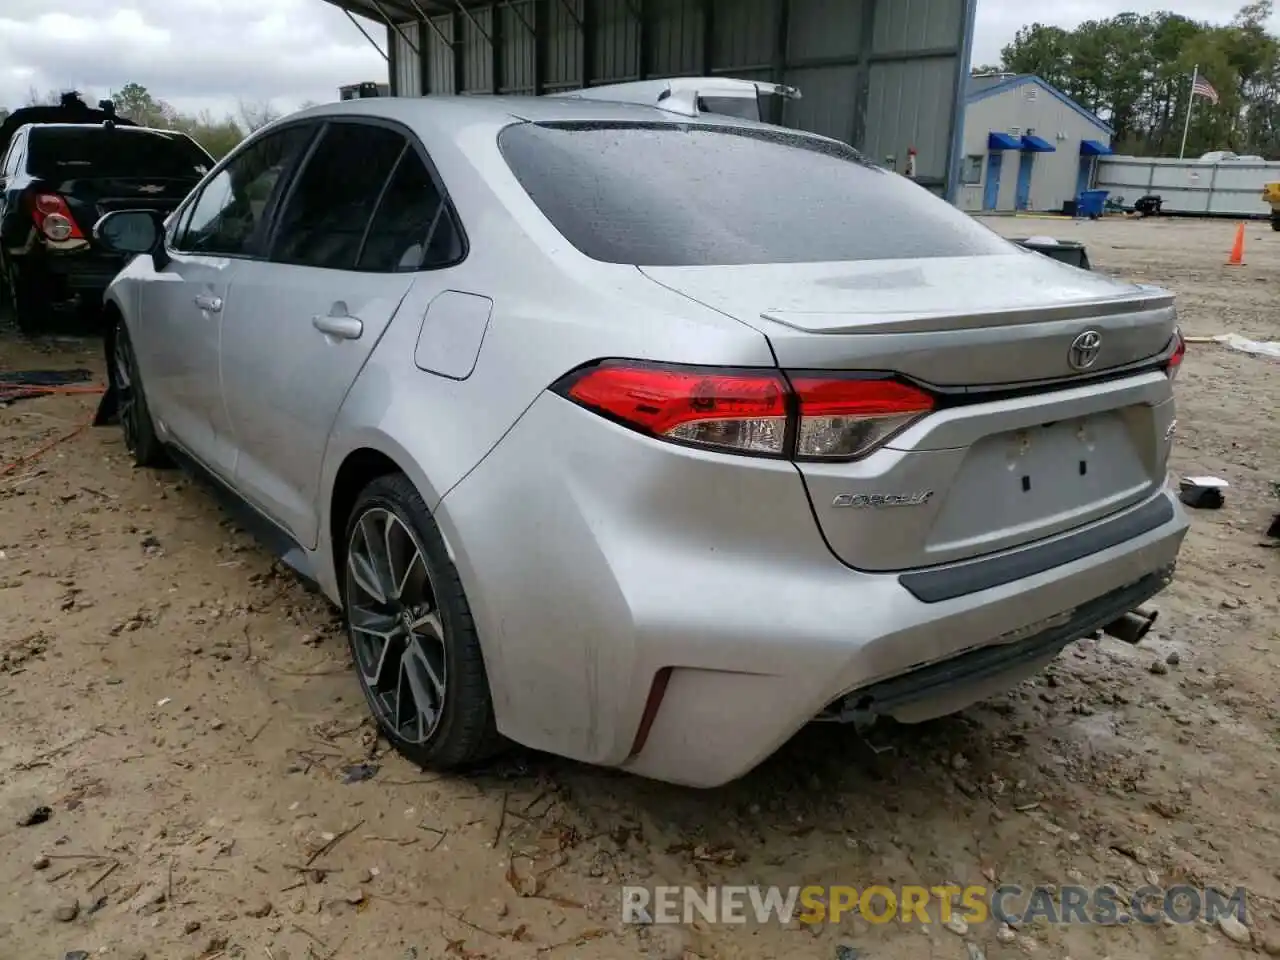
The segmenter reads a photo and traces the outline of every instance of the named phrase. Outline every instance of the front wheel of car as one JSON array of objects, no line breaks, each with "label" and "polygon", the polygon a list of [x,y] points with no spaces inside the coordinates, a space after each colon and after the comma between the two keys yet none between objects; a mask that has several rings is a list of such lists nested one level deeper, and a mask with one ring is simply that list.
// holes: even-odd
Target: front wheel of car
[{"label": "front wheel of car", "polygon": [[110,384],[116,395],[116,408],[126,448],[137,467],[162,466],[166,461],[164,448],[156,433],[145,395],[134,349],[124,319],[117,317],[112,333],[112,345],[109,376]]},{"label": "front wheel of car", "polygon": [[418,491],[403,474],[392,474],[375,479],[360,494],[347,524],[341,584],[352,656],[363,693],[383,735],[399,753],[420,766],[443,770],[470,766],[491,756],[499,745],[486,671],[470,609],[457,571],[449,557],[441,535]]}]

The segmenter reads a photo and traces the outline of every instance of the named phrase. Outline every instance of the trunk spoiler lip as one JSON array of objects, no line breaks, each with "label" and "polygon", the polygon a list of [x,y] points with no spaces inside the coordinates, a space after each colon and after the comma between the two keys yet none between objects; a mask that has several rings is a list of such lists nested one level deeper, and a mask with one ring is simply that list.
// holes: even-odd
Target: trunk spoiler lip
[{"label": "trunk spoiler lip", "polygon": [[1163,375],[1164,368],[1175,349],[1176,336],[1159,353],[1111,368],[1085,374],[992,384],[939,386],[907,378],[911,382],[934,393],[939,402],[939,408],[983,402],[990,402],[1036,395],[1054,390],[1087,386],[1159,372]]},{"label": "trunk spoiler lip", "polygon": [[[1084,321],[1132,314],[1175,309],[1175,295],[1159,288],[1143,287],[1140,293],[1112,297],[968,312],[936,311],[918,313],[910,311],[892,314],[871,314],[793,311],[764,311],[759,318],[803,333],[819,335],[931,332],[1005,326],[1020,324],[1077,320]],[[813,324],[815,318],[846,318],[850,321],[842,325]]]}]

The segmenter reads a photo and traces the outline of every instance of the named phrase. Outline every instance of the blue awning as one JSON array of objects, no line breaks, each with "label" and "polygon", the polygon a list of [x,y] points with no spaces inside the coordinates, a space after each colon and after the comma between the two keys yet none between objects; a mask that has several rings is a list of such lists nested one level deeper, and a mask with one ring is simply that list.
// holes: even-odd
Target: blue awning
[{"label": "blue awning", "polygon": [[1021,149],[1021,143],[1019,139],[1007,133],[993,131],[989,133],[988,142],[988,149],[996,151],[1011,150],[1016,150]]},{"label": "blue awning", "polygon": [[1024,135],[1021,139],[1021,150],[1025,152],[1056,152],[1056,147],[1047,141],[1035,135]]},{"label": "blue awning", "polygon": [[1080,153],[1083,156],[1098,156],[1109,155],[1113,153],[1112,148],[1106,144],[1102,142],[1094,140],[1085,140],[1081,142]]}]

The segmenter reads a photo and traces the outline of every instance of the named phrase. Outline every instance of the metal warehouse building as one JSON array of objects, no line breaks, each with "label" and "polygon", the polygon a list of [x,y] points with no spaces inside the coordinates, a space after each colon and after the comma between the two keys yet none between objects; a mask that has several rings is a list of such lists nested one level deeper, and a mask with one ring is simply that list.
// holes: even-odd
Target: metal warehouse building
[{"label": "metal warehouse building", "polygon": [[1110,155],[1113,130],[1101,119],[1040,78],[1029,74],[969,77],[964,110],[961,165],[958,204],[965,211],[1057,211],[1092,184],[1099,156]]},{"label": "metal warehouse building", "polygon": [[961,118],[977,0],[514,0],[480,3],[469,0],[327,0],[346,11],[386,25],[390,87],[393,95],[454,94],[543,94],[602,84],[674,76],[725,76],[782,83],[800,88],[803,98],[787,102],[781,123],[849,141],[875,161],[905,170],[908,150],[916,150],[916,180],[952,197],[959,177]]}]

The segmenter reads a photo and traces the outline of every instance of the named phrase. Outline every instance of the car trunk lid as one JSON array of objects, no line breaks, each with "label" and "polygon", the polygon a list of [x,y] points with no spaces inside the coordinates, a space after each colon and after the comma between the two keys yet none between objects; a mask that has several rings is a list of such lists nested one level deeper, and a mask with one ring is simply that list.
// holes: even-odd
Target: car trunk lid
[{"label": "car trunk lid", "polygon": [[938,397],[938,409],[909,426],[873,453],[852,462],[799,462],[822,533],[839,558],[861,570],[902,570],[972,558],[1063,533],[1149,498],[1163,484],[1173,413],[1169,379],[1162,371],[1143,369],[1167,348],[1175,331],[1175,314],[1170,294],[1069,267],[1032,252],[1013,252],[1006,256],[820,264],[641,268],[651,279],[751,325],[766,335],[783,370],[895,375],[929,386]]},{"label": "car trunk lid", "polygon": [[175,209],[198,182],[198,178],[128,177],[83,177],[65,180],[51,186],[51,191],[61,194],[66,200],[73,217],[87,237],[97,220],[108,213],[118,210],[151,210],[164,215]]}]

